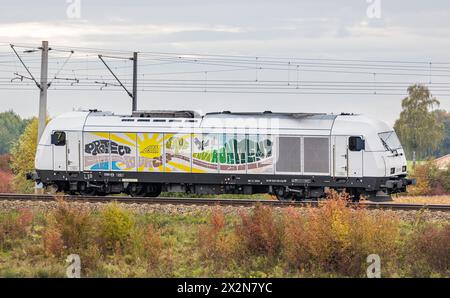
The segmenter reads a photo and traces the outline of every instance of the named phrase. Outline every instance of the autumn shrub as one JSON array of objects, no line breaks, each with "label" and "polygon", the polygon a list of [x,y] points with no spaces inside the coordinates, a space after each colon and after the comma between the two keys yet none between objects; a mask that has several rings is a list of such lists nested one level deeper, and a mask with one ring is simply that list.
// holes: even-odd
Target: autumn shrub
[{"label": "autumn shrub", "polygon": [[277,257],[281,250],[282,245],[283,227],[281,219],[274,214],[273,208],[259,204],[258,203],[250,213],[240,213],[240,222],[237,223],[235,227],[235,232],[239,242],[241,243],[245,252],[254,255],[264,255],[270,257]]},{"label": "autumn shrub", "polygon": [[45,251],[51,255],[56,256],[61,256],[64,250],[64,242],[62,236],[62,235],[59,230],[53,227],[49,228],[47,228],[44,232],[42,237],[45,250]]},{"label": "autumn shrub", "polygon": [[5,155],[0,155],[0,192],[3,193],[9,193],[13,191],[11,183],[13,178],[13,176],[10,167],[10,155],[4,154]]},{"label": "autumn shrub", "polygon": [[17,212],[8,212],[0,215],[0,245],[2,246],[10,244],[9,241],[10,241],[26,236],[30,229],[33,219],[33,213],[28,209],[21,209]]},{"label": "autumn shrub", "polygon": [[408,193],[411,195],[441,195],[450,193],[450,168],[445,169],[441,169],[431,160],[423,164],[417,165],[411,174],[411,177],[416,179],[416,185],[412,185],[408,187]]},{"label": "autumn shrub", "polygon": [[450,272],[450,224],[447,223],[441,226],[434,224],[426,224],[413,231],[405,245],[406,263],[410,265],[411,275],[414,276],[424,276],[436,273],[448,276]]},{"label": "autumn shrub", "polygon": [[20,137],[11,150],[11,167],[14,177],[12,182],[14,190],[21,193],[33,193],[34,189],[34,182],[26,179],[26,174],[34,170],[34,163],[37,145],[38,118],[33,118],[28,124]]},{"label": "autumn shrub", "polygon": [[225,228],[226,224],[225,216],[219,207],[212,210],[209,222],[199,227],[198,236],[199,251],[204,258],[216,259],[214,260],[227,262],[231,257],[235,255],[238,246],[236,236],[232,233],[228,233]]},{"label": "autumn shrub", "polygon": [[1,155],[0,156],[0,171],[7,172],[11,172],[10,164],[11,160],[11,156],[8,154],[3,154]]},{"label": "autumn shrub", "polygon": [[382,259],[394,262],[399,234],[397,219],[383,214],[371,216],[363,209],[354,210],[348,207],[348,195],[331,191],[328,195],[329,199],[318,208],[310,208],[302,218],[293,208],[284,212],[284,220],[285,232],[283,242],[283,255],[288,265],[299,270],[308,270],[312,272],[320,272],[336,274],[347,276],[362,276],[365,271],[367,255],[378,254]]},{"label": "autumn shrub", "polygon": [[88,210],[79,205],[74,205],[61,199],[57,199],[57,207],[46,215],[46,225],[41,232],[42,236],[42,245],[46,254],[59,258],[71,254],[78,254],[82,262],[82,273],[85,274],[89,271],[95,270],[103,258],[99,245],[98,219]]},{"label": "autumn shrub", "polygon": [[160,234],[152,225],[148,225],[145,230],[144,245],[145,250],[148,261],[149,260],[150,264],[155,264],[157,263],[161,253],[162,247],[161,235]]},{"label": "autumn shrub", "polygon": [[30,209],[26,208],[23,208],[19,210],[19,213],[16,222],[18,229],[24,233],[31,225],[34,216]]},{"label": "autumn shrub", "polygon": [[144,262],[148,265],[148,269],[150,269],[157,265],[158,265],[161,255],[162,249],[162,243],[161,236],[158,230],[154,228],[152,224],[148,224],[146,225],[135,229],[131,233],[130,240],[125,248],[125,253],[130,254],[133,258],[135,260],[140,263]]},{"label": "autumn shrub", "polygon": [[135,222],[134,218],[132,214],[126,210],[122,209],[116,202],[108,204],[101,212],[100,215],[100,235],[103,248],[106,250],[123,249],[126,245],[129,240],[131,235],[135,232]]},{"label": "autumn shrub", "polygon": [[283,240],[283,256],[288,265],[293,268],[298,269],[306,266],[313,256],[312,247],[312,240],[311,238],[315,236],[306,228],[307,224],[307,218],[303,216],[293,207],[289,207],[284,211],[283,218],[283,224],[285,228]]},{"label": "autumn shrub", "polygon": [[12,178],[13,180],[13,176],[11,173],[0,170],[0,193],[11,193],[13,190],[11,184]]},{"label": "autumn shrub", "polygon": [[59,200],[56,209],[49,216],[49,229],[54,229],[54,231],[59,233],[66,249],[68,249],[70,253],[74,253],[82,251],[91,245],[95,244],[96,223],[90,212],[80,208],[78,208],[62,200]]}]

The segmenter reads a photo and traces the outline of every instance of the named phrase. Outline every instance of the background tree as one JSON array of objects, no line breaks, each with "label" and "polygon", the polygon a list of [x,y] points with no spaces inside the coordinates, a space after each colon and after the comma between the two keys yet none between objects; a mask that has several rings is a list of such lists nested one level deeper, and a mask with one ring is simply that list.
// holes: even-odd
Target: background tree
[{"label": "background tree", "polygon": [[20,116],[16,114],[12,111],[9,111],[0,113],[0,155],[3,154],[9,153],[11,148],[17,140],[24,130],[26,126],[29,122],[29,120],[23,120]]},{"label": "background tree", "polygon": [[449,154],[450,154],[450,114],[448,111],[444,110],[436,110],[435,113],[437,117],[439,123],[442,123],[444,127],[444,136],[441,142],[438,147],[433,153],[434,156],[437,157],[443,156]]},{"label": "background tree", "polygon": [[37,144],[38,118],[33,118],[30,123],[26,126],[25,130],[11,150],[12,157],[11,158],[11,166],[14,176],[12,183],[15,191],[22,193],[32,193],[34,190],[34,182],[26,179],[26,173],[33,171]]},{"label": "background tree", "polygon": [[435,106],[439,106],[439,101],[433,97],[427,87],[416,84],[407,88],[408,96],[402,100],[402,111],[399,118],[395,123],[394,128],[398,135],[402,143],[405,148],[408,159],[412,159],[412,152],[415,151],[417,159],[422,159],[428,156],[432,150],[436,149],[442,140],[444,133],[444,129],[443,124],[438,121],[436,113],[432,111]]}]

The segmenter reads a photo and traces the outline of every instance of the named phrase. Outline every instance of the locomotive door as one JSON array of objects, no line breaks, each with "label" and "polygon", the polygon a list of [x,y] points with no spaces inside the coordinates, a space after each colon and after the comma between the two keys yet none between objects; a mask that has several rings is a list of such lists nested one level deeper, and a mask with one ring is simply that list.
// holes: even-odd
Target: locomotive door
[{"label": "locomotive door", "polygon": [[363,177],[363,154],[365,146],[364,140],[358,136],[349,136],[348,149],[348,157],[349,177]]},{"label": "locomotive door", "polygon": [[53,167],[54,171],[66,171],[67,155],[67,151],[66,132],[62,131],[56,131],[52,133],[51,139],[53,158]]},{"label": "locomotive door", "polygon": [[338,177],[348,177],[349,172],[348,169],[348,136],[335,136],[333,146],[333,176]]},{"label": "locomotive door", "polygon": [[363,161],[363,150],[353,151],[349,146],[349,136],[334,136],[334,145],[333,149],[334,153],[334,166],[333,170],[334,176],[339,177],[362,177]]},{"label": "locomotive door", "polygon": [[67,171],[79,171],[80,169],[80,153],[81,149],[80,147],[81,137],[81,133],[79,132],[67,132]]}]

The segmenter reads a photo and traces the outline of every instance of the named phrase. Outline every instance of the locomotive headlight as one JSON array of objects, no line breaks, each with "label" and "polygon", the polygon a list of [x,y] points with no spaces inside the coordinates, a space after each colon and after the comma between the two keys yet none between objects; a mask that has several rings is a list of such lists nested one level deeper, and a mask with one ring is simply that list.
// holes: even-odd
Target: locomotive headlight
[{"label": "locomotive headlight", "polygon": [[405,165],[406,166],[402,166],[402,172],[406,172],[407,170],[407,166]]}]

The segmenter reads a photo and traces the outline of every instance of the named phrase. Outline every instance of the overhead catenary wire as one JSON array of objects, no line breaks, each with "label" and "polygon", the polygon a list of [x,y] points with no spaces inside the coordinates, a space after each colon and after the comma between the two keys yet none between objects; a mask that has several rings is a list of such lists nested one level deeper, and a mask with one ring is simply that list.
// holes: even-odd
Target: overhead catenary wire
[{"label": "overhead catenary wire", "polygon": [[[406,61],[391,59],[354,59],[283,57],[203,54],[199,53],[180,53],[139,51],[140,57],[138,65],[140,70],[138,88],[144,92],[171,92],[252,93],[285,94],[289,93],[302,94],[307,91],[318,94],[329,94],[345,92],[350,95],[356,91],[374,95],[397,94],[405,95],[407,87],[416,83],[427,85],[435,96],[445,96],[450,87],[450,62],[436,61]],[[53,72],[50,90],[71,89],[75,91],[116,91],[119,87],[113,83],[115,78],[109,74],[103,65],[99,64],[98,55],[122,58],[129,55],[134,51],[62,46],[53,46],[48,69]],[[15,90],[23,90],[29,86],[28,82],[15,80],[17,71],[17,61],[14,56],[0,48],[0,91],[8,86]],[[126,65],[111,61],[111,67],[126,88],[131,88],[131,65]],[[39,57],[28,51],[24,57],[24,61],[32,72],[39,72]],[[40,47],[20,43],[17,47],[34,51]],[[69,62],[66,53],[71,53]]]}]

